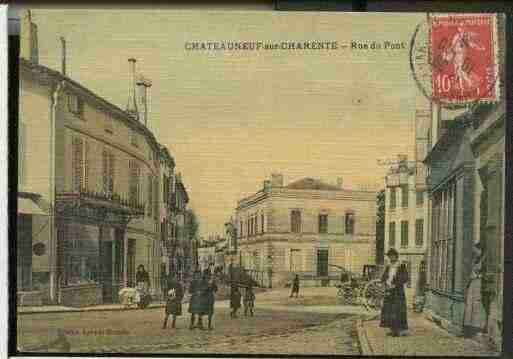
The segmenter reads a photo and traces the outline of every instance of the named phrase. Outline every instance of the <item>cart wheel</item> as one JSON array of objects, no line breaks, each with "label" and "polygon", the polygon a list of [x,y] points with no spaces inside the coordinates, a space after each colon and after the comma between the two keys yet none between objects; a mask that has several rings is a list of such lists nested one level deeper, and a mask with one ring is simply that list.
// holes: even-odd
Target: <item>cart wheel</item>
[{"label": "cart wheel", "polygon": [[385,289],[381,281],[376,279],[369,282],[366,285],[363,292],[363,299],[365,304],[368,308],[377,310],[381,308],[382,306],[385,290]]}]

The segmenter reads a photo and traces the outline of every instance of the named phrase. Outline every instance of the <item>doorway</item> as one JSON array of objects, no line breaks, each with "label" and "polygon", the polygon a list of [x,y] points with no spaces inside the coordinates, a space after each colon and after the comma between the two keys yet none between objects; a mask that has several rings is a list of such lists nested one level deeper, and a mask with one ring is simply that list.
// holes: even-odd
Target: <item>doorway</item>
[{"label": "doorway", "polygon": [[320,277],[327,277],[328,275],[328,263],[329,255],[327,247],[326,249],[318,249],[317,252],[317,276]]}]

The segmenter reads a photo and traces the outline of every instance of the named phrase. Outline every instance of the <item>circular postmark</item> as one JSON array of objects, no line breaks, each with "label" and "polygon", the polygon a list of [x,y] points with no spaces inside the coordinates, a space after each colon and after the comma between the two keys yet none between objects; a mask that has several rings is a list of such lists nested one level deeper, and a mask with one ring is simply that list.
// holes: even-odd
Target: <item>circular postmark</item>
[{"label": "circular postmark", "polygon": [[492,14],[453,14],[449,15],[429,15],[415,27],[410,43],[409,56],[411,73],[418,88],[428,100],[447,109],[454,110],[467,108],[471,109],[483,102],[497,102],[499,97],[498,80],[499,76],[496,25],[496,17]]}]

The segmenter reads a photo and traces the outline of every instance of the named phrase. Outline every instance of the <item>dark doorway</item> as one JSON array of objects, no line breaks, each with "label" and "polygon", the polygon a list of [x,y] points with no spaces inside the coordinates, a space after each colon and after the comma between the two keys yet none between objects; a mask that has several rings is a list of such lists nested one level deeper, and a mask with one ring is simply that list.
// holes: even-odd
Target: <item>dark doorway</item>
[{"label": "dark doorway", "polygon": [[127,276],[128,286],[131,287],[135,287],[135,258],[136,240],[134,239],[128,239],[127,256]]},{"label": "dark doorway", "polygon": [[320,277],[327,277],[328,275],[328,255],[329,257],[328,249],[318,249],[317,252],[317,275]]},{"label": "dark doorway", "polygon": [[113,297],[113,287],[112,283],[113,265],[113,242],[109,241],[101,241],[101,263],[102,273],[101,277],[103,301],[105,303],[112,303],[114,298]]},{"label": "dark doorway", "polygon": [[17,227],[18,231],[17,236],[17,277],[17,290],[31,290],[32,274],[32,216],[30,215],[19,214],[17,220]]}]

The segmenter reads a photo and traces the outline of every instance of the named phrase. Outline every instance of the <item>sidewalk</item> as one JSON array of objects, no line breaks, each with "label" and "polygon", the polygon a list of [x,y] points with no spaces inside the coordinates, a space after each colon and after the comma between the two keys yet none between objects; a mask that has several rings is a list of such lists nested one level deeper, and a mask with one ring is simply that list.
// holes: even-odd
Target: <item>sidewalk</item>
[{"label": "sidewalk", "polygon": [[410,311],[408,314],[409,335],[405,337],[395,337],[387,336],[388,329],[379,327],[379,315],[369,320],[358,321],[357,326],[357,333],[360,344],[362,355],[381,355],[404,356],[429,355],[432,356],[442,355],[449,356],[490,356],[499,354],[488,349],[474,340],[455,336],[449,333],[424,317],[423,313],[415,313]]},{"label": "sidewalk", "polygon": [[[17,306],[17,314],[20,315],[28,314],[45,313],[53,313],[76,312],[101,311],[133,310],[137,310],[137,308],[132,308],[128,309],[124,308],[121,304],[108,304],[98,305],[86,307],[69,307],[57,305],[28,306]],[[164,302],[154,302],[149,305],[149,308],[157,308],[164,307]]]}]

